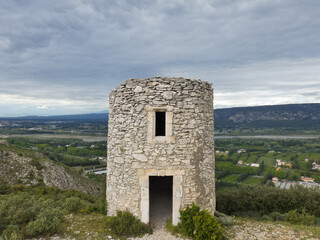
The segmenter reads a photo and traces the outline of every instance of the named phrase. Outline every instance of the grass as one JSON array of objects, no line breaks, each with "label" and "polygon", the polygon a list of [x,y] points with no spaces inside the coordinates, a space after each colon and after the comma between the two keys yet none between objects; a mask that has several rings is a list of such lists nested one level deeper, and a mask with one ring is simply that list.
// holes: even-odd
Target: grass
[{"label": "grass", "polygon": [[310,159],[319,160],[320,160],[320,153],[311,153],[309,156]]},{"label": "grass", "polygon": [[246,163],[252,163],[256,162],[257,158],[258,160],[258,155],[252,154],[251,152],[250,158],[249,156],[246,160]]},{"label": "grass", "polygon": [[216,190],[216,192],[221,192],[232,191],[236,188],[234,187],[220,187],[220,186],[214,190]]},{"label": "grass", "polygon": [[229,175],[228,175],[222,178],[221,181],[231,182],[236,183],[238,178],[240,175],[238,174],[231,174]]},{"label": "grass", "polygon": [[66,216],[66,221],[64,224],[64,228],[66,229],[65,234],[65,236],[81,240],[82,239],[84,240],[89,239],[93,237],[95,239],[106,239],[106,236],[111,234],[109,233],[107,229],[105,225],[106,225],[106,217],[100,214],[93,213],[89,214],[73,214]]},{"label": "grass", "polygon": [[244,153],[241,153],[239,159],[237,160],[246,161],[248,158],[248,154]]},{"label": "grass", "polygon": [[63,237],[73,238],[81,240],[94,239],[100,240],[104,239],[118,239],[123,240],[127,237],[118,237],[112,234],[111,230],[109,230],[108,227],[107,220],[109,218],[104,215],[96,213],[78,213],[76,214],[71,214],[66,216],[65,219],[66,219],[62,228],[66,229]]},{"label": "grass", "polygon": [[269,171],[267,170],[272,170],[275,163],[275,160],[273,158],[267,157],[260,157],[258,161],[259,163],[264,162],[264,170]]},{"label": "grass", "polygon": [[238,158],[238,154],[239,153],[235,152],[231,154],[230,157],[232,159],[237,159]]},{"label": "grass", "polygon": [[305,153],[302,153],[298,154],[297,160],[301,160],[302,161],[307,158],[308,158],[308,155],[310,154]]},{"label": "grass", "polygon": [[223,168],[230,168],[234,166],[235,165],[231,162],[221,162],[217,161],[215,162],[216,166],[216,169],[222,168],[224,170]]},{"label": "grass", "polygon": [[246,178],[240,183],[249,184],[247,185],[252,185],[261,184],[262,178],[255,177],[251,176],[250,176]]}]

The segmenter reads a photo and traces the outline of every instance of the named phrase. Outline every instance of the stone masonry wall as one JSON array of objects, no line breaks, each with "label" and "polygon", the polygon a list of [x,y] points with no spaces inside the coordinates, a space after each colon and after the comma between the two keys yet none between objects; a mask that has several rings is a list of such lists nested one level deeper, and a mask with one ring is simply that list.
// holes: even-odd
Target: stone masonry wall
[{"label": "stone masonry wall", "polygon": [[[155,77],[144,79],[129,79],[110,93],[109,104],[108,149],[107,174],[107,191],[108,215],[115,215],[116,210],[129,210],[135,215],[141,218],[143,189],[141,180],[143,175],[167,175],[179,173],[182,187],[178,196],[181,200],[180,208],[184,208],[194,202],[204,208],[215,211],[214,162],[214,133],[213,110],[213,91],[211,84],[198,80],[179,78],[169,78]],[[149,113],[155,109],[163,109],[167,109],[172,119],[168,126],[172,132],[171,138],[153,142],[147,137],[152,133],[148,125],[153,124]]]}]

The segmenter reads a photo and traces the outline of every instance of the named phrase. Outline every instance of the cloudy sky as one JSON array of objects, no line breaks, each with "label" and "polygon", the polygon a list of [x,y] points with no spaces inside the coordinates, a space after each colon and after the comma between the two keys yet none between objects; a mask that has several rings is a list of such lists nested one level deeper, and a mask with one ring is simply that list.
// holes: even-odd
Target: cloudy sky
[{"label": "cloudy sky", "polygon": [[49,115],[97,112],[106,110],[108,106],[108,93],[127,78],[142,78],[156,76],[180,76],[190,78],[199,78],[213,83],[215,94],[215,108],[278,104],[320,102],[320,1],[308,0],[159,0],[152,1],[142,0],[136,1],[126,0],[0,0],[0,116]]}]

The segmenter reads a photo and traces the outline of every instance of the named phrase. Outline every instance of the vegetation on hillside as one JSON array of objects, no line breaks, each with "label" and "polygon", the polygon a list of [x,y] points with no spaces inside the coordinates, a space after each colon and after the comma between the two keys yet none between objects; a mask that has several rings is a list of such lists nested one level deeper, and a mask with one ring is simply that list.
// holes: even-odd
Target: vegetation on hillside
[{"label": "vegetation on hillside", "polygon": [[44,183],[49,186],[55,186],[64,189],[76,189],[88,193],[94,194],[96,195],[103,194],[105,187],[105,182],[101,183],[96,177],[93,181],[87,177],[83,176],[75,169],[73,169],[60,163],[55,163],[43,155],[35,151],[23,149],[24,148],[4,144],[0,144],[0,157],[1,163],[0,174],[0,178],[2,178],[11,185],[23,184],[26,185],[34,185]]},{"label": "vegetation on hillside", "polygon": [[62,163],[68,166],[97,166],[102,164],[97,157],[106,157],[106,141],[96,142],[85,142],[81,140],[77,139],[68,139],[54,138],[46,139],[32,138],[28,138],[8,138],[7,140],[9,144],[16,146],[20,148],[31,150],[40,152],[48,157],[55,162]]},{"label": "vegetation on hillside", "polygon": [[219,191],[216,193],[217,209],[219,211],[231,215],[246,217],[252,217],[279,220],[285,220],[294,223],[300,223],[310,225],[316,224],[316,225],[320,226],[320,191],[316,191],[310,188],[296,187],[292,189],[281,189],[272,187],[260,186],[239,186],[241,187],[231,188],[227,191]]},{"label": "vegetation on hillside", "polygon": [[63,226],[64,217],[67,213],[88,212],[94,212],[102,214],[106,214],[106,202],[103,200],[90,195],[85,194],[81,192],[73,190],[63,190],[53,187],[47,187],[43,185],[31,186],[27,187],[22,185],[9,186],[4,180],[0,180],[0,235],[5,239],[21,239],[42,236],[48,236],[58,232],[64,231]]}]

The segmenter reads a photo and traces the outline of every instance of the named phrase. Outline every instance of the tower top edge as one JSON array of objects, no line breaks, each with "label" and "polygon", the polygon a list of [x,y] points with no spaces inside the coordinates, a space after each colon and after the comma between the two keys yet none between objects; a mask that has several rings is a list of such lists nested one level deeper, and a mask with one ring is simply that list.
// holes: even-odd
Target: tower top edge
[{"label": "tower top edge", "polygon": [[176,84],[189,83],[197,85],[198,84],[202,85],[206,85],[211,88],[213,84],[209,82],[201,80],[202,79],[195,79],[180,77],[172,77],[160,76],[157,76],[153,77],[149,77],[144,79],[136,78],[130,78],[121,83],[115,90],[120,88],[127,87],[131,85],[138,85],[140,84],[145,85],[152,82],[162,84],[168,84],[172,85]]}]

